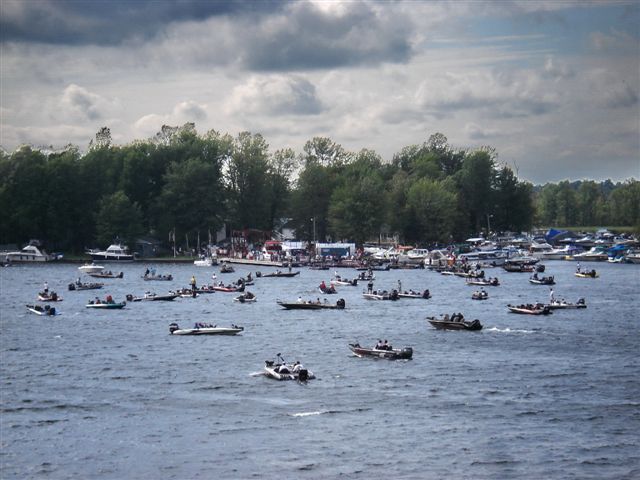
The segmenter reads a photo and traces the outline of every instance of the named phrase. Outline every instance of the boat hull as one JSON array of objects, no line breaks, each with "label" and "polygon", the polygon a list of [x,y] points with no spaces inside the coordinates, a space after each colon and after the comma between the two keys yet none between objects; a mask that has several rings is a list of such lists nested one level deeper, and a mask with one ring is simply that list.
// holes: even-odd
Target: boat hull
[{"label": "boat hull", "polygon": [[405,347],[401,349],[389,350],[370,349],[358,346],[360,344],[349,344],[350,349],[357,357],[370,357],[388,359],[396,360],[401,359],[411,359],[412,357],[413,351],[411,347]]},{"label": "boat hull", "polygon": [[478,331],[483,328],[482,324],[478,320],[474,320],[470,322],[467,321],[455,322],[437,319],[428,317],[429,323],[435,328],[441,330],[457,330]]}]

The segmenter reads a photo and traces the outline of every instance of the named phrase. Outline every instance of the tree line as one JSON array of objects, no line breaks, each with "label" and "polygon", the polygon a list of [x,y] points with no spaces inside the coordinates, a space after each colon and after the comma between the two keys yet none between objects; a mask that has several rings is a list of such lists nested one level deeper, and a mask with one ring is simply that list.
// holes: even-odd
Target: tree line
[{"label": "tree line", "polygon": [[[605,189],[591,181],[565,187],[564,182],[536,189],[530,183],[519,180],[511,168],[498,162],[493,148],[467,150],[452,148],[443,134],[434,134],[424,143],[405,147],[386,162],[374,150],[348,151],[328,138],[316,137],[305,143],[302,154],[286,148],[272,153],[262,135],[243,132],[234,137],[212,130],[200,136],[191,122],[180,127],[165,127],[152,139],[119,146],[113,145],[108,127],[100,130],[84,155],[73,145],[51,153],[25,146],[0,156],[0,243],[23,243],[32,238],[42,239],[50,249],[79,252],[90,246],[106,246],[117,238],[130,245],[141,236],[152,236],[168,244],[172,233],[179,245],[184,238],[217,231],[224,225],[233,230],[256,229],[268,231],[282,228],[284,218],[302,240],[340,240],[362,243],[393,235],[407,245],[459,240],[483,231],[527,231],[536,222],[568,225],[579,221],[594,225],[600,218],[631,225],[638,221],[638,182],[632,181]],[[636,209],[629,213],[628,204],[634,200]]]}]

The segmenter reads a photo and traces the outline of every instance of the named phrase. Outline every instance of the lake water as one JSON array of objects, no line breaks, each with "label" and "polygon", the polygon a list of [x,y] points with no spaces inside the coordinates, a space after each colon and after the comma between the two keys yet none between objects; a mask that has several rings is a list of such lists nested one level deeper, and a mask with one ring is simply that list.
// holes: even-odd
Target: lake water
[{"label": "lake water", "polygon": [[[600,271],[600,279],[576,279],[572,262],[548,262],[545,274],[556,276],[555,295],[573,301],[585,297],[588,309],[559,311],[545,318],[510,314],[505,304],[548,300],[549,288],[529,284],[528,275],[488,268],[487,275],[500,277],[501,287],[488,287],[489,301],[471,301],[472,288],[459,278],[443,276],[429,270],[377,272],[376,288],[394,288],[400,279],[405,289],[431,289],[431,300],[367,301],[361,295],[366,285],[342,288],[329,300],[346,299],[345,311],[284,311],[275,301],[317,297],[320,280],[328,282],[334,272],[303,270],[294,278],[259,278],[250,289],[259,299],[254,305],[233,302],[234,294],[218,293],[170,302],[131,302],[122,311],[99,311],[83,308],[89,298],[111,294],[116,301],[151,290],[159,294],[178,287],[187,287],[192,274],[204,284],[218,268],[200,268],[184,264],[157,265],[158,273],[172,273],[173,282],[144,282],[140,277],[149,263],[108,265],[124,274],[124,279],[106,279],[103,290],[67,292],[67,285],[78,277],[77,264],[17,266],[1,269],[0,373],[1,377],[0,458],[2,479],[195,479],[276,478],[280,479],[373,478],[433,479],[450,478],[499,479],[518,478],[640,478],[639,284],[640,268],[636,265],[589,264]],[[280,352],[286,360],[300,360],[319,377],[305,385],[271,380],[259,375],[265,362]],[[414,359],[396,362],[352,357],[347,344],[372,345],[378,339],[388,339],[395,347],[413,346]],[[235,337],[170,337],[167,326],[174,321],[187,328],[197,321],[246,327],[243,334]],[[482,332],[435,331],[424,317],[457,311],[483,322]],[[65,299],[55,306],[63,315],[43,318],[26,312],[25,304],[34,302],[45,281]],[[236,267],[236,273],[217,276],[226,283],[265,267]],[[342,276],[354,278],[355,270],[340,269]]]}]

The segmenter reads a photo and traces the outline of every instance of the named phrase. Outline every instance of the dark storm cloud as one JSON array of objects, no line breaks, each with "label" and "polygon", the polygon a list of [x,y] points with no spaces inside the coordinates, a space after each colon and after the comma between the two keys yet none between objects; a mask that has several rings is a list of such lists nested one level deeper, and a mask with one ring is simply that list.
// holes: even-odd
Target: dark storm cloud
[{"label": "dark storm cloud", "polygon": [[146,0],[3,0],[0,4],[0,41],[5,42],[11,41],[77,45],[98,44],[116,45],[134,38],[148,39],[154,36],[168,24],[183,21],[203,20],[215,16],[238,14],[256,14],[262,12],[277,12],[285,2],[281,0],[243,1],[239,0],[186,0],[168,1]]},{"label": "dark storm cloud", "polygon": [[274,71],[295,69],[302,70],[329,68],[344,66],[375,64],[384,61],[397,63],[408,61],[413,52],[408,39],[413,30],[407,18],[401,15],[393,15],[391,10],[382,15],[366,3],[346,3],[345,10],[340,15],[326,14],[307,3],[297,3],[288,13],[285,21],[276,24],[265,22],[250,30],[243,32],[244,65],[251,70]]}]

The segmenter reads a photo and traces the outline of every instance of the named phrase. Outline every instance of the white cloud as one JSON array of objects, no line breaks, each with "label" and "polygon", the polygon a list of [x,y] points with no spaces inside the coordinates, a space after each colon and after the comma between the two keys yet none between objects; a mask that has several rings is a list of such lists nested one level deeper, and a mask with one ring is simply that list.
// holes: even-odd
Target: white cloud
[{"label": "white cloud", "polygon": [[156,134],[161,128],[164,125],[179,126],[189,122],[197,123],[208,118],[206,105],[201,105],[191,100],[186,100],[175,105],[170,113],[162,114],[151,113],[143,116],[134,122],[133,128],[138,136],[144,138],[149,138]]}]

